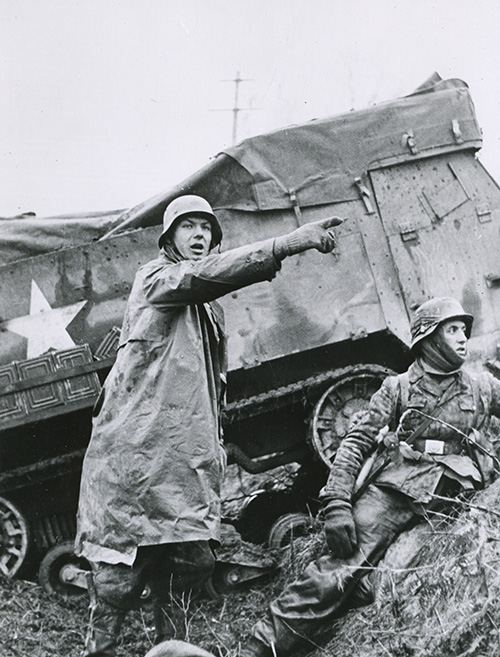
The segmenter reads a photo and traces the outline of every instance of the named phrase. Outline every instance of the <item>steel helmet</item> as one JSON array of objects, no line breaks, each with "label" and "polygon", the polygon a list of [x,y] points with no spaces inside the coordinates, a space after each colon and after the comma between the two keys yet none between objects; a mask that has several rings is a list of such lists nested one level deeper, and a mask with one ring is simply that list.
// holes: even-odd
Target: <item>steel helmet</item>
[{"label": "steel helmet", "polygon": [[411,325],[411,336],[412,340],[411,345],[412,349],[425,338],[433,333],[438,326],[443,322],[454,318],[461,319],[466,324],[466,336],[470,337],[473,320],[473,316],[465,312],[461,304],[455,299],[451,297],[437,297],[429,300],[420,305],[415,312]]},{"label": "steel helmet", "polygon": [[213,654],[203,649],[185,641],[171,639],[162,642],[153,647],[144,657],[214,657]]},{"label": "steel helmet", "polygon": [[163,217],[163,229],[158,241],[159,246],[161,247],[165,237],[178,219],[186,215],[192,215],[204,217],[210,221],[212,228],[212,239],[210,248],[217,246],[222,241],[222,229],[210,205],[206,199],[196,195],[184,195],[177,198],[170,202],[165,211]]}]

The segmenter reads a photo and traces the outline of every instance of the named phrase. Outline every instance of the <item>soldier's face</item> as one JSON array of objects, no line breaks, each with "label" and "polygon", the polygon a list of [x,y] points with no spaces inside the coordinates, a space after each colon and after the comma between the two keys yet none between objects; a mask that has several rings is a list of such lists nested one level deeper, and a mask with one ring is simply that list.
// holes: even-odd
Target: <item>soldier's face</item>
[{"label": "soldier's face", "polygon": [[206,256],[209,252],[212,238],[212,230],[210,222],[204,218],[193,216],[187,216],[179,220],[173,231],[172,239],[177,249],[185,259],[199,260]]},{"label": "soldier's face", "polygon": [[464,322],[460,320],[450,320],[443,323],[439,328],[443,338],[456,354],[463,358],[465,358],[467,354],[467,345],[468,339],[466,333],[466,326]]}]

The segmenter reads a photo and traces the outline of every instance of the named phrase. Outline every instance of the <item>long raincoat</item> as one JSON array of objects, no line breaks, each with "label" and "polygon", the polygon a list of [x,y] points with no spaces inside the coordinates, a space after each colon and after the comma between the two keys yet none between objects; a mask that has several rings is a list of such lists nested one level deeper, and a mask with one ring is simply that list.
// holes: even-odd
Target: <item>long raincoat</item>
[{"label": "long raincoat", "polygon": [[225,460],[220,440],[220,403],[225,380],[226,352],[222,307],[213,299],[250,284],[273,278],[281,263],[273,256],[273,239],[209,256],[199,261],[183,260],[172,251],[160,253],[159,257],[139,269],[127,304],[116,362],[107,379],[96,408],[91,439],[83,464],[75,552],[93,561],[132,564],[139,546],[220,538],[220,486]]}]

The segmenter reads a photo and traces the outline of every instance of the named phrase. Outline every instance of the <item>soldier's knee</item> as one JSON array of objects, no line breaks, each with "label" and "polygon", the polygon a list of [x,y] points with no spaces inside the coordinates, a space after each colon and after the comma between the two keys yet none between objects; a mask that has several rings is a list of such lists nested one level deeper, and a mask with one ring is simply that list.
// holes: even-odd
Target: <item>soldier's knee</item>
[{"label": "soldier's knee", "polygon": [[184,567],[190,574],[194,574],[203,579],[204,577],[208,578],[212,573],[215,563],[215,556],[208,542],[200,541],[199,542],[185,543],[186,550],[185,553],[185,560],[181,566],[180,571]]},{"label": "soldier's knee", "polygon": [[353,591],[349,599],[349,608],[357,608],[372,604],[375,600],[375,590],[372,573],[369,573],[360,579],[357,586]]},{"label": "soldier's knee", "polygon": [[200,578],[204,580],[208,579],[212,574],[214,569],[215,563],[215,556],[211,550],[207,548],[200,556],[200,558],[196,568]]},{"label": "soldier's knee", "polygon": [[183,544],[183,552],[182,557],[178,554],[172,559],[165,564],[169,570],[168,575],[170,579],[172,587],[176,590],[183,589],[200,589],[212,574],[215,564],[215,557],[208,543],[201,542],[197,543],[194,542],[190,544]]},{"label": "soldier's knee", "polygon": [[205,582],[210,578],[213,572],[215,564],[215,558],[213,554],[210,550],[200,552],[200,553],[197,559],[192,561],[186,569],[178,573],[177,585],[181,588],[198,589],[202,587]]},{"label": "soldier's knee", "polygon": [[117,608],[126,610],[135,607],[142,591],[142,586],[132,568],[121,564],[112,565],[108,564],[100,564],[94,573],[94,584],[98,598],[110,605]]}]

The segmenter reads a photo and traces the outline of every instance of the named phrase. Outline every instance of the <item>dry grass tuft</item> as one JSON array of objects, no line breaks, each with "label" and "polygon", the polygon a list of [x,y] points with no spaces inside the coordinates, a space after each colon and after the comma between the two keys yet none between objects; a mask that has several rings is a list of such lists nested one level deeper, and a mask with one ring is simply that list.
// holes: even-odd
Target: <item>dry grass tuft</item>
[{"label": "dry grass tuft", "polygon": [[459,657],[495,657],[500,654],[500,496],[500,480],[472,500],[482,509],[465,505],[457,520],[434,529],[426,525],[417,528],[401,541],[412,544],[411,551],[415,556],[405,566],[395,563],[396,543],[380,565],[375,577],[378,590],[377,602],[370,607],[354,612],[333,627],[334,638],[322,649],[312,653],[312,657],[323,655],[370,657],[394,656],[409,657],[433,657],[440,655]]},{"label": "dry grass tuft", "polygon": [[[418,527],[400,538],[373,574],[378,593],[376,602],[371,606],[352,612],[329,628],[329,637],[310,656],[361,657],[434,657],[438,655],[460,657],[497,657],[500,653],[500,480],[471,500],[473,507],[465,504],[457,519],[434,528],[427,524]],[[282,569],[280,575],[266,584],[235,592],[218,601],[185,599],[178,606],[166,611],[174,626],[185,632],[188,640],[209,650],[219,657],[236,657],[252,626],[265,612],[268,602],[322,550],[322,535],[317,524],[308,537],[298,539],[282,555]],[[86,599],[79,599],[68,602],[49,596],[33,583],[0,580],[0,656],[6,657],[77,657],[83,645],[87,615]],[[152,614],[148,609],[133,612],[126,627],[117,657],[142,657],[152,645],[154,634]]]}]

